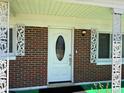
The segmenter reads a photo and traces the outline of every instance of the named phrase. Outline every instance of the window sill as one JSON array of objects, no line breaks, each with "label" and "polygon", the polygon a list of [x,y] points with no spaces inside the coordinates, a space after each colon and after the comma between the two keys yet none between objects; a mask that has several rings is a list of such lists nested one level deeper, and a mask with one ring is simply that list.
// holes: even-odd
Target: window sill
[{"label": "window sill", "polygon": [[9,56],[9,60],[16,60],[16,54],[14,53],[10,53]]},{"label": "window sill", "polygon": [[[107,59],[107,58],[103,59],[97,59],[96,64],[97,65],[112,65],[112,59],[110,58]],[[122,64],[124,64],[124,58],[122,58]]]},{"label": "window sill", "polygon": [[6,60],[8,58],[10,59],[8,60],[16,60],[16,55],[14,53],[10,53],[9,56],[9,57],[6,56],[8,55],[3,55],[2,54],[1,59]]},{"label": "window sill", "polygon": [[9,56],[9,60],[16,60],[16,56]]}]

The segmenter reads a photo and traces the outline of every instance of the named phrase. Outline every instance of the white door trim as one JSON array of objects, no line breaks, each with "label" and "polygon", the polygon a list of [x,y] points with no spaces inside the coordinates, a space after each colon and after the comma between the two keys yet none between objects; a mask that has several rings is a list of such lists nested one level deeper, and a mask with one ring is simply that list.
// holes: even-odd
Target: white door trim
[{"label": "white door trim", "polygon": [[[48,36],[49,36],[49,29],[52,29],[53,28],[53,29],[70,29],[71,30],[71,38],[72,40],[71,40],[72,66],[71,66],[72,69],[71,69],[71,82],[74,83],[74,28],[66,28],[66,27],[48,27]],[[47,54],[47,85],[49,85],[49,82],[48,82],[48,54]],[[49,39],[48,39],[48,43],[49,43]],[[49,54],[49,51],[48,51]],[[49,45],[47,44],[47,45]],[[47,49],[47,50],[49,50]],[[47,47],[48,48],[48,47]]]},{"label": "white door trim", "polygon": [[74,28],[72,28],[71,32],[72,30],[71,35],[71,40],[72,38],[71,43],[72,41],[71,46],[72,58],[72,67],[71,65],[72,69],[72,83],[74,83]]}]

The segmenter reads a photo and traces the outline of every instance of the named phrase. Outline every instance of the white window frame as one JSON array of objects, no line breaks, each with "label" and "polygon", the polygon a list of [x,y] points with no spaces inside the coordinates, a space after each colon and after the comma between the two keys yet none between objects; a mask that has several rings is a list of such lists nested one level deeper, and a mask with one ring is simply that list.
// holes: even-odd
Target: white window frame
[{"label": "white window frame", "polygon": [[[99,34],[101,33],[105,34],[112,34],[112,32],[97,32],[97,47],[96,60],[96,64],[99,65],[112,65],[112,58],[111,57],[109,58],[98,58],[99,54]],[[109,56],[111,56],[111,49],[112,51],[111,47],[112,45],[111,40],[111,38],[112,40],[111,35],[110,36],[110,47],[109,54],[110,52]],[[122,64],[124,64],[124,58],[122,58]],[[122,33],[123,34],[124,36],[124,33]]]},{"label": "white window frame", "polygon": [[17,37],[17,33],[13,26],[10,26],[10,29],[11,27],[13,34],[13,38],[12,36],[13,40],[12,38],[13,42],[12,49],[12,53],[9,53],[9,60],[15,60],[16,58],[16,49],[17,51],[16,43]]}]

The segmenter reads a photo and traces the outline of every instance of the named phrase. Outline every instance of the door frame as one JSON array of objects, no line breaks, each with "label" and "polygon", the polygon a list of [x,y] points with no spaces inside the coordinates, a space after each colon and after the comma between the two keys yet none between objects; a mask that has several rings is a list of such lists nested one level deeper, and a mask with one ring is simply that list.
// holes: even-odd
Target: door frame
[{"label": "door frame", "polygon": [[[71,83],[74,83],[74,28],[62,27],[57,27],[59,26],[54,27],[48,26],[48,37],[49,35],[49,29],[67,29],[71,30],[71,50],[72,58],[71,71]],[[48,53],[47,56],[47,85],[50,85],[48,81]],[[48,38],[48,43],[49,43],[49,36]],[[48,51],[48,46],[47,49]],[[46,44],[48,45],[50,44],[48,44]],[[48,52],[49,54],[49,51]],[[60,84],[61,84],[61,83],[60,82]]]}]

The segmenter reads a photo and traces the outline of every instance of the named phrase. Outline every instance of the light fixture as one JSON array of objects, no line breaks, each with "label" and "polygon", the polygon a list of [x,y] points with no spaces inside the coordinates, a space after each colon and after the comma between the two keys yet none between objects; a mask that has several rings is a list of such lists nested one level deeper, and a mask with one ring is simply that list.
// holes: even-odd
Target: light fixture
[{"label": "light fixture", "polygon": [[86,30],[84,30],[81,32],[81,33],[83,37],[86,33]]}]

